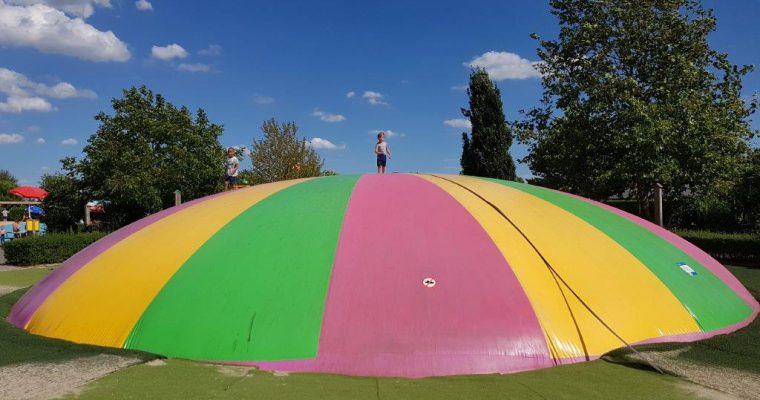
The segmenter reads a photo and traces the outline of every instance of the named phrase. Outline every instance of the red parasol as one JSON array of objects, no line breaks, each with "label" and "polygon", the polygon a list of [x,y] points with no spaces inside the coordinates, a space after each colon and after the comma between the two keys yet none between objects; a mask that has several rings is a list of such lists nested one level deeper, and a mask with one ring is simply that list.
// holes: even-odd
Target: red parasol
[{"label": "red parasol", "polygon": [[44,198],[48,196],[49,192],[37,187],[23,186],[21,187],[17,187],[8,191],[8,193],[14,195],[29,199],[43,200]]}]

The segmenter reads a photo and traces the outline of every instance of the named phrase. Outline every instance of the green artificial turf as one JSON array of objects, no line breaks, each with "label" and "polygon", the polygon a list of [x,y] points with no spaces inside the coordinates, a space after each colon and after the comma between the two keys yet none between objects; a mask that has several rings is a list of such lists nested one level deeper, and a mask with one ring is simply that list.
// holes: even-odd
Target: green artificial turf
[{"label": "green artificial turf", "polygon": [[[60,340],[46,338],[41,336],[33,335],[10,324],[5,319],[9,312],[11,307],[22,296],[26,289],[21,289],[0,297],[0,366],[22,363],[35,362],[59,362],[77,358],[102,354],[114,354],[138,357],[146,361],[157,357],[145,353],[77,344]],[[2,276],[12,272],[0,272],[0,279],[6,279]]]},{"label": "green artificial turf", "polygon": [[321,374],[294,374],[285,376],[238,367],[215,366],[170,359],[162,366],[142,365],[129,368],[105,377],[87,386],[77,395],[70,395],[68,399],[132,399],[141,400],[147,397],[166,399],[331,399],[335,400],[346,399],[356,400],[367,399],[539,399],[693,399],[701,388],[673,377],[599,361],[511,375],[489,375],[446,377],[421,379],[368,378]]},{"label": "green artificial turf", "polygon": [[54,269],[54,267],[28,267],[30,268],[25,268],[8,271],[4,271],[0,272],[0,286],[20,287],[26,287],[32,285],[41,279]]}]

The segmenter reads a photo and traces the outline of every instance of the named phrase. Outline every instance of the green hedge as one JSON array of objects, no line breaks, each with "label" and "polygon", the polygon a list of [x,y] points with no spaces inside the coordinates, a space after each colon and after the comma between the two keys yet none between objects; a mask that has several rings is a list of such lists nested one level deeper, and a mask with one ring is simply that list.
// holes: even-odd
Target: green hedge
[{"label": "green hedge", "polygon": [[53,233],[42,236],[21,238],[7,242],[3,247],[7,264],[23,266],[42,264],[59,263],[64,261],[87,246],[105,236],[107,234],[100,232],[91,232],[87,233],[67,234],[55,234]]},{"label": "green hedge", "polygon": [[674,232],[708,253],[713,257],[725,263],[743,263],[760,264],[760,234],[726,233],[707,231],[683,230],[679,230]]}]

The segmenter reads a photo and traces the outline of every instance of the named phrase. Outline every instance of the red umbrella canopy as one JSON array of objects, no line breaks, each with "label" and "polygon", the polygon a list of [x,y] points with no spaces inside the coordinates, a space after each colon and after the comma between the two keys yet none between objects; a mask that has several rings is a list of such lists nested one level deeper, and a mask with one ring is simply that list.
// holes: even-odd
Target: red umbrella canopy
[{"label": "red umbrella canopy", "polygon": [[8,191],[8,193],[14,195],[29,199],[35,199],[42,200],[48,196],[49,192],[37,187],[23,186],[21,187],[17,187]]}]

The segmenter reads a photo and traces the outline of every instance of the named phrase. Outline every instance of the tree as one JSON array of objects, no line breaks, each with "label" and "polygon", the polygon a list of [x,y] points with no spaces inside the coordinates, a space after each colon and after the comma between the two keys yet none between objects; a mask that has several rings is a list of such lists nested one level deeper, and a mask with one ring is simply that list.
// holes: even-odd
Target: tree
[{"label": "tree", "polygon": [[468,92],[470,109],[462,109],[463,115],[471,120],[472,128],[471,137],[463,132],[463,150],[461,159],[462,173],[466,175],[489,177],[501,179],[512,180],[516,179],[515,165],[509,151],[512,141],[512,133],[507,125],[503,110],[500,92],[495,83],[491,81],[486,71],[482,69],[476,69],[471,72]]},{"label": "tree", "polygon": [[109,202],[102,222],[108,228],[118,227],[174,205],[174,190],[180,190],[184,200],[191,200],[220,191],[222,186],[224,151],[219,139],[224,127],[210,122],[203,109],[198,109],[193,116],[187,107],[176,107],[159,94],[154,95],[152,91],[143,86],[139,88],[133,87],[123,91],[123,97],[112,100],[114,116],[101,112],[95,118],[100,124],[96,133],[91,136],[83,150],[84,157],[78,161],[72,158],[63,159],[63,169],[78,182],[87,199],[105,200]]},{"label": "tree", "polygon": [[46,213],[45,218],[49,229],[53,231],[65,231],[74,230],[79,222],[83,217],[86,200],[82,195],[76,180],[72,176],[61,174],[54,174],[50,175],[43,175],[41,179],[41,187],[50,193],[43,201],[42,206]]},{"label": "tree", "polygon": [[262,130],[265,136],[258,140],[254,139],[250,155],[253,166],[251,172],[253,183],[268,183],[282,180],[318,176],[323,174],[322,170],[324,162],[314,149],[310,147],[309,142],[297,136],[298,128],[294,122],[278,124],[274,118],[263,123]]},{"label": "tree", "polygon": [[753,151],[746,168],[740,176],[734,191],[735,207],[734,215],[738,218],[740,226],[746,230],[754,230],[760,233],[760,148],[753,149]]},{"label": "tree", "polygon": [[538,69],[542,74],[543,95],[542,106],[528,111],[525,120],[516,124],[521,141],[529,144],[529,155],[523,160],[529,164],[539,184],[599,199],[606,199],[614,195],[638,199],[641,209],[653,194],[652,187],[658,182],[664,185],[667,202],[676,216],[688,207],[723,192],[739,169],[750,139],[754,134],[747,119],[756,109],[756,100],[747,104],[741,97],[742,77],[753,69],[749,66],[737,66],[730,63],[726,54],[712,50],[706,38],[716,27],[716,18],[695,0],[632,1],[628,0],[551,0],[550,5],[560,24],[559,39],[540,40]]},{"label": "tree", "polygon": [[8,194],[8,191],[18,186],[18,182],[15,176],[9,171],[4,169],[0,169],[0,200],[12,200],[16,199],[15,196]]}]

